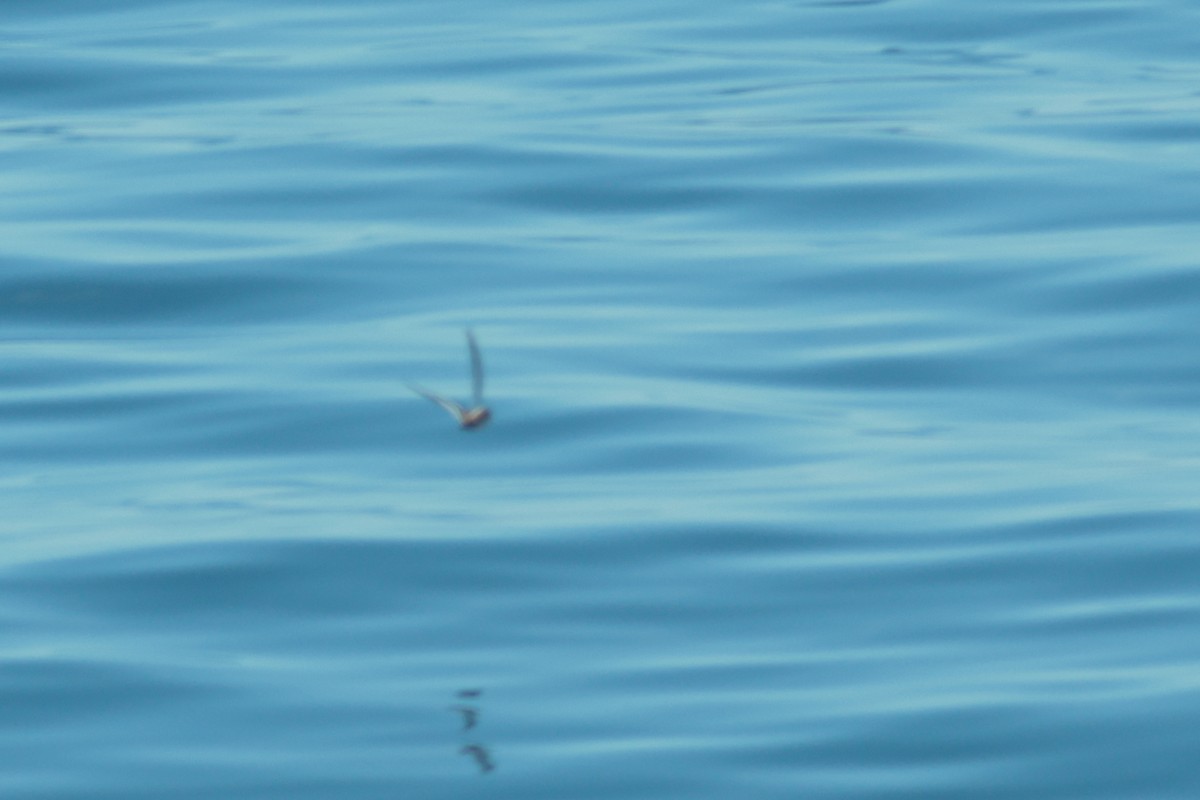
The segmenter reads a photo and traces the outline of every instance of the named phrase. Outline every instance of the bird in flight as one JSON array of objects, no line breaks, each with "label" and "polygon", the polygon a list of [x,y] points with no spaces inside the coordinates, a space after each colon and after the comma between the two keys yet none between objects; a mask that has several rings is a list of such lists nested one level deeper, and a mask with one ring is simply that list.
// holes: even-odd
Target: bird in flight
[{"label": "bird in flight", "polygon": [[468,407],[412,384],[408,385],[413,391],[438,405],[449,413],[456,419],[462,429],[467,430],[481,427],[490,420],[491,412],[483,403],[483,386],[484,378],[481,354],[473,333],[468,328],[466,335],[471,362],[472,382],[472,407]]}]

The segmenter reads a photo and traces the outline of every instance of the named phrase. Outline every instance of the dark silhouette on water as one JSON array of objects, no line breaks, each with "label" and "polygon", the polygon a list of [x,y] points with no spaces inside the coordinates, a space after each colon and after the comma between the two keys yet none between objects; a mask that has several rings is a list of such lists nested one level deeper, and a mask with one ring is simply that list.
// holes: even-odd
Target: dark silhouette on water
[{"label": "dark silhouette on water", "polygon": [[[488,747],[478,742],[471,742],[461,746],[458,752],[462,755],[472,756],[482,775],[497,769]],[[461,704],[453,706],[448,709],[461,715],[463,722],[462,732],[465,733],[475,728],[479,721],[480,709],[474,705]],[[464,700],[476,700],[482,696],[482,689],[465,689],[456,692],[456,698]]]},{"label": "dark silhouette on water", "polygon": [[473,729],[477,724],[479,713],[479,709],[469,706],[455,706],[450,709],[461,714],[463,719],[463,731],[467,731]]},{"label": "dark silhouette on water", "polygon": [[495,766],[486,747],[472,743],[461,748],[460,753],[472,756],[483,774],[494,770]]}]

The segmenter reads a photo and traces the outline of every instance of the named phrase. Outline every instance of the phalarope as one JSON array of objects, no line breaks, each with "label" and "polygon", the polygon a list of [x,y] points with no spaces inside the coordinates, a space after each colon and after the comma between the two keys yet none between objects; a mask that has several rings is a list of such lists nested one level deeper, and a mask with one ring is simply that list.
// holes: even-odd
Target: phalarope
[{"label": "phalarope", "polygon": [[473,399],[473,407],[468,407],[413,384],[408,385],[413,391],[440,406],[454,417],[462,429],[466,430],[480,427],[489,421],[491,414],[490,409],[483,402],[483,387],[484,377],[482,359],[479,348],[472,331],[468,329],[466,335],[471,362]]}]

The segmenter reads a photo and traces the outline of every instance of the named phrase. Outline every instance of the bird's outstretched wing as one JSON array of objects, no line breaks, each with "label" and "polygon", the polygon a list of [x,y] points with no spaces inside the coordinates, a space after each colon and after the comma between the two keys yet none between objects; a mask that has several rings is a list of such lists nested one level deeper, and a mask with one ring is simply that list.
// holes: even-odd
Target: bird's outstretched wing
[{"label": "bird's outstretched wing", "polygon": [[472,373],[473,405],[478,408],[483,405],[483,396],[484,374],[481,354],[477,343],[472,331],[468,329],[466,333],[470,354]]},{"label": "bird's outstretched wing", "polygon": [[433,402],[445,410],[461,424],[461,423],[468,410],[456,402],[448,399],[424,389],[414,384],[409,384],[409,388],[423,397]]}]

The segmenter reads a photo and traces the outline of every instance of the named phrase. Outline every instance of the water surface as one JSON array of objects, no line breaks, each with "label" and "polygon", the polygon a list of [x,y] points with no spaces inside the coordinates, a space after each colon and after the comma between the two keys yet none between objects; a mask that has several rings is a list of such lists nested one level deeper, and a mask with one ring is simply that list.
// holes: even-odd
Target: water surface
[{"label": "water surface", "polygon": [[[1200,664],[1197,523],[1200,275],[1191,258],[1200,193],[1197,13],[1185,4],[1042,2],[965,9],[942,2],[567,3],[255,3],[9,3],[1,44],[0,245],[0,708],[4,794],[24,798],[730,798],[1193,798]],[[494,423],[467,434],[405,384],[468,397],[467,326],[484,347]]]}]

